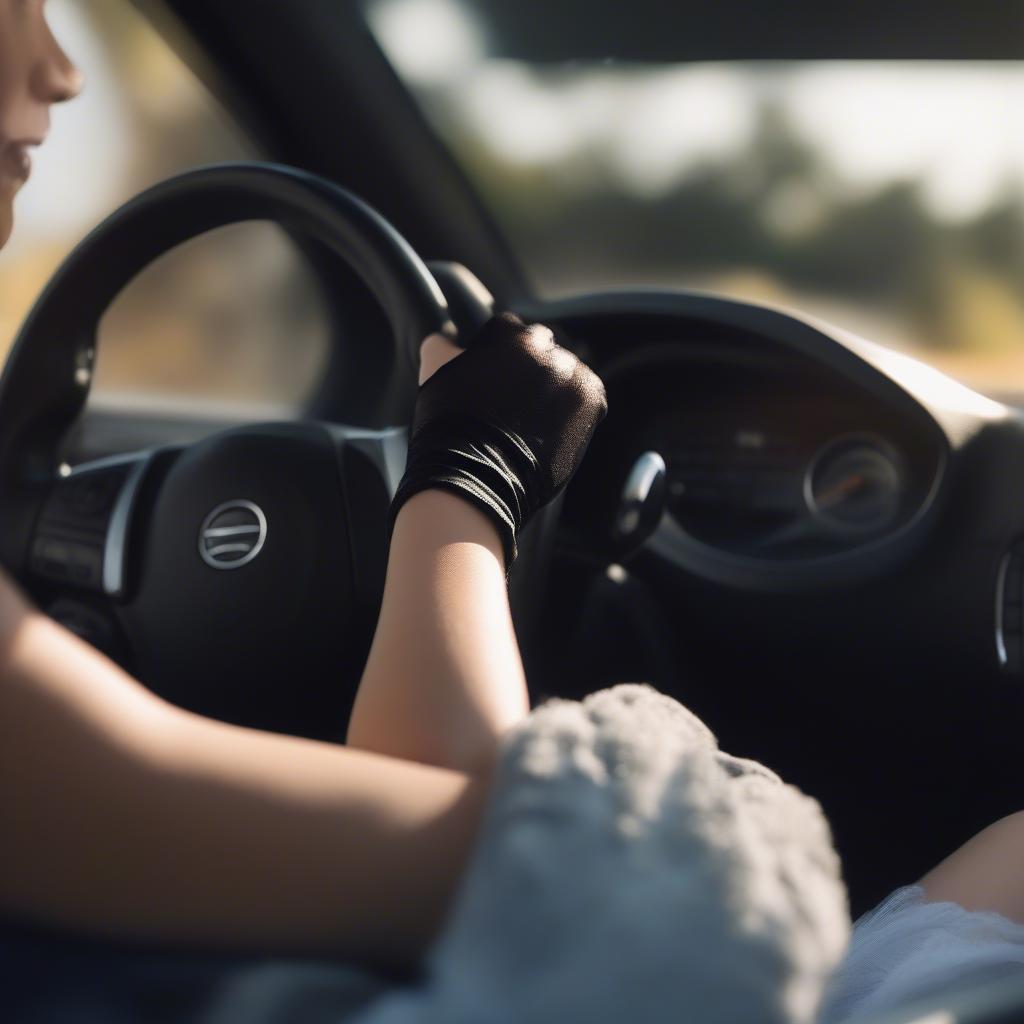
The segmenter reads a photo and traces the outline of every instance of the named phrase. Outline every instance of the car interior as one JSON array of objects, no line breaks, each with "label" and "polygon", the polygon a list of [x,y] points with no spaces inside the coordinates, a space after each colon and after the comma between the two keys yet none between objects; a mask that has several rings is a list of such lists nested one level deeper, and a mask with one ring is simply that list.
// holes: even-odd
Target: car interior
[{"label": "car interior", "polygon": [[[579,697],[619,681],[649,682],[705,719],[726,751],[759,760],[821,802],[833,830],[855,919],[897,886],[911,883],[982,828],[1024,804],[1019,753],[1024,701],[1024,424],[1011,388],[982,393],[912,356],[795,305],[646,283],[601,285],[554,296],[524,267],[497,216],[377,37],[367,5],[319,0],[146,0],[136,6],[243,129],[257,159],[197,168],[153,186],[106,218],[59,266],[22,325],[0,382],[0,465],[3,560],[44,609],[174,703],[227,721],[340,742],[370,641],[384,577],[387,507],[402,470],[420,339],[451,321],[467,337],[496,309],[546,324],[605,379],[610,409],[566,495],[531,524],[509,582],[533,700]],[[231,409],[89,403],[99,322],[120,291],[151,262],[207,231],[252,220],[283,227],[318,286],[329,327],[327,354],[297,419],[244,418]],[[1024,8],[1016,4],[661,4],[648,0],[598,11],[578,0],[532,5],[482,0],[476,7],[498,55],[556,68],[582,62],[1012,61],[1024,57]],[[249,574],[215,571],[254,548],[218,544],[218,530],[259,529],[242,496],[275,524]],[[1024,985],[995,1009],[982,998],[958,1020],[1024,1020]]]}]

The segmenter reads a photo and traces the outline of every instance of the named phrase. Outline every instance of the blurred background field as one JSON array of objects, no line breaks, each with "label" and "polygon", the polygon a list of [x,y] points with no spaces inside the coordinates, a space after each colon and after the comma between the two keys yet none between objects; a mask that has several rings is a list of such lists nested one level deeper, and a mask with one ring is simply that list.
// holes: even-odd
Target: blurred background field
[{"label": "blurred background field", "polygon": [[[367,10],[379,40],[496,215],[541,292],[550,296],[606,286],[666,285],[694,288],[795,307],[887,345],[909,352],[987,392],[1009,395],[1024,393],[1024,66],[1011,62],[919,61],[826,61],[664,64],[603,60],[546,62],[509,58],[484,5],[445,0],[368,0]],[[621,5],[595,5],[593,17],[611,22],[629,16]],[[441,41],[428,52],[418,42],[426,37]]]},{"label": "blurred background field", "polygon": [[[1024,395],[1024,68],[1013,64],[943,63],[635,64],[588,62],[537,65],[505,58],[477,6],[450,0],[371,0],[366,6],[377,38],[492,211],[539,293],[552,296],[609,286],[668,285],[703,289],[802,309],[876,341],[910,352],[993,395]],[[141,188],[194,164],[255,155],[251,147],[196,80],[125,0],[50,0],[55,28],[87,74],[83,99],[55,114],[53,134],[19,203],[15,241],[0,257],[0,344],[9,343],[36,294],[71,245],[108,212]],[[103,393],[300,404],[317,379],[329,341],[321,301],[288,240],[268,225],[246,225],[201,239],[156,265],[128,289],[103,325],[96,387]]]}]

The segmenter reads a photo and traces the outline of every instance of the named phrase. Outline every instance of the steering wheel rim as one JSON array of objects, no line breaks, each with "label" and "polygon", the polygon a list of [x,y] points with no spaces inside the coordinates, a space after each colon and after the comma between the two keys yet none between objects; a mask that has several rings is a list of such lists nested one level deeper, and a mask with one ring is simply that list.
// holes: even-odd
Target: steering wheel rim
[{"label": "steering wheel rim", "polygon": [[[78,469],[65,479],[58,471],[60,444],[85,406],[92,380],[99,321],[114,297],[148,264],[180,243],[216,228],[247,220],[268,220],[322,243],[344,261],[375,296],[392,326],[391,378],[380,401],[396,403],[415,394],[419,343],[432,332],[455,336],[444,294],[422,260],[386,220],[359,199],[326,180],[294,168],[256,162],[202,167],[154,186],[115,211],[73,250],[44,289],[19,333],[0,379],[0,561],[50,608],[70,602],[78,619],[109,616],[111,631],[126,639],[129,665],[160,694],[197,711],[250,725],[324,737],[338,737],[355,687],[336,686],[348,696],[303,698],[298,685],[282,710],[269,675],[287,666],[276,656],[286,639],[302,646],[298,676],[332,659],[330,645],[351,627],[352,638],[334,664],[356,672],[368,647],[383,579],[386,510],[404,459],[404,429],[373,431],[312,422],[250,426],[223,432],[192,446],[139,453]],[[203,537],[223,503],[258,504],[260,517],[267,516],[259,554],[230,572],[218,572],[202,554]],[[244,685],[212,697],[217,674],[232,666],[231,651],[237,653]],[[178,657],[205,630],[222,636],[199,651],[205,658]],[[288,635],[255,602],[270,603],[290,623]],[[183,676],[204,675],[209,678],[192,692],[175,688]],[[231,519],[221,530],[242,529]]]},{"label": "steering wheel rim", "polygon": [[[343,259],[377,298],[392,327],[395,370],[391,385],[396,392],[414,388],[419,344],[431,332],[455,335],[444,295],[428,268],[403,237],[377,212],[341,187],[300,169],[258,162],[238,162],[198,168],[153,186],[110,215],[75,247],[48,283],[16,337],[0,380],[0,503],[22,484],[45,479],[55,468],[56,447],[85,404],[91,384],[99,320],[114,298],[145,266],[174,247],[205,232],[247,220],[269,220],[321,242]],[[0,511],[0,559],[17,574],[24,568],[17,555],[24,548],[25,518]]]}]

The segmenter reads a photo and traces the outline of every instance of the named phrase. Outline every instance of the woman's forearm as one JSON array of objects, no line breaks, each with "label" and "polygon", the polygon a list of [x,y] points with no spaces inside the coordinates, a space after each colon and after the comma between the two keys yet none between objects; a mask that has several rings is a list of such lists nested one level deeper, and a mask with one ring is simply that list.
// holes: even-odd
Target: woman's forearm
[{"label": "woman's forearm", "polygon": [[[401,508],[394,526],[381,614],[348,729],[348,744],[364,749],[473,773],[490,770],[501,734],[527,714],[529,703],[523,668],[509,610],[502,543],[492,522],[458,496],[435,489],[418,494]],[[441,335],[431,335],[421,347],[421,385],[446,363],[459,357],[460,350]]]},{"label": "woman's forearm", "polygon": [[493,761],[500,736],[529,711],[524,673],[509,610],[502,547],[496,530],[482,514],[457,496],[438,490],[420,493],[403,506],[396,520],[380,619],[349,726],[348,743],[359,748],[472,773],[486,772]]},{"label": "woman's forearm", "polygon": [[[0,690],[0,910],[108,934],[257,950],[316,951],[401,964],[414,960],[439,928],[473,843],[487,784],[460,774],[341,747],[226,725],[170,707],[69,632],[26,608],[8,628]],[[0,606],[8,606],[13,589],[0,578]]]}]

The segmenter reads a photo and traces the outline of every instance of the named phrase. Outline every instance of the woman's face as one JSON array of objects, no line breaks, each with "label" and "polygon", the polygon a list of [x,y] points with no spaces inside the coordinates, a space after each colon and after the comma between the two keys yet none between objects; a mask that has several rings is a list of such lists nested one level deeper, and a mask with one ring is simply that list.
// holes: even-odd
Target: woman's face
[{"label": "woman's face", "polygon": [[28,177],[31,170],[30,147],[41,144],[49,131],[49,105],[73,98],[80,90],[82,82],[80,74],[54,39],[45,20],[43,0],[0,0],[0,248],[7,242],[13,223],[13,199]]}]

